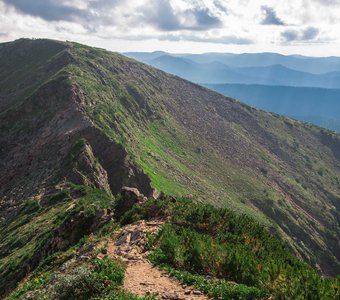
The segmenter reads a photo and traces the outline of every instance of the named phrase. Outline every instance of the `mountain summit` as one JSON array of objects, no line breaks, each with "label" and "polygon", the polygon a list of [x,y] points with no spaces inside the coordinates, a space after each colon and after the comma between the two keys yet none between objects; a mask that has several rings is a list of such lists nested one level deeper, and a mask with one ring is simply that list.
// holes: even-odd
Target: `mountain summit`
[{"label": "mountain summit", "polygon": [[[66,183],[94,187],[114,196],[124,186],[134,187],[147,196],[152,196],[158,190],[174,196],[190,196],[195,202],[210,203],[217,207],[227,207],[239,213],[249,214],[285,241],[292,251],[322,273],[329,275],[339,274],[339,248],[340,152],[340,136],[330,131],[252,108],[200,86],[115,53],[70,42],[21,39],[13,42],[0,44],[0,163],[0,212],[1,220],[0,257],[1,277],[10,280],[24,275],[29,266],[36,265],[47,254],[63,247],[55,240],[38,255],[38,237],[63,218],[54,219],[61,212],[66,213],[73,204],[53,206],[62,196]],[[39,227],[39,220],[35,220],[35,230],[25,225],[34,219],[17,220],[18,215],[35,207],[34,205],[54,207],[47,219],[51,221],[46,228]],[[27,239],[16,240],[20,233],[26,233]],[[77,199],[77,192],[73,191],[70,198]],[[28,253],[35,253],[33,260],[27,257]],[[50,236],[46,233],[43,240],[49,241]],[[91,228],[94,223],[85,223]],[[17,266],[25,267],[26,271]]]}]

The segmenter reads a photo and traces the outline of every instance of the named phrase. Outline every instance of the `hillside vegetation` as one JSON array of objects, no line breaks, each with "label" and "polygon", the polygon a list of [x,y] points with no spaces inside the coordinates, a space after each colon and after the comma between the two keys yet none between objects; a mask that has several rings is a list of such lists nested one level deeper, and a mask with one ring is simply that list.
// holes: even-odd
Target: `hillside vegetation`
[{"label": "hillside vegetation", "polygon": [[[339,298],[339,279],[325,279],[309,266],[292,255],[281,242],[274,238],[270,233],[251,217],[244,215],[238,215],[227,209],[218,209],[209,205],[195,204],[191,200],[169,197],[158,199],[150,199],[140,204],[136,204],[126,210],[119,218],[113,219],[91,234],[82,238],[76,245],[65,250],[51,255],[14,290],[6,299],[90,299],[157,300],[157,296],[151,295],[141,298],[123,291],[122,287],[124,277],[129,275],[125,273],[126,264],[110,256],[108,249],[109,242],[116,237],[114,229],[128,227],[130,223],[137,224],[137,220],[153,221],[151,220],[169,219],[157,232],[149,232],[146,247],[149,252],[149,260],[185,286],[192,286],[214,299],[262,300],[269,299],[321,299],[328,300]],[[129,199],[117,194],[110,207],[117,213],[117,209]]]},{"label": "hillside vegetation", "polygon": [[170,198],[163,200],[151,200],[141,205],[136,205],[122,216],[121,223],[125,224],[142,218],[147,219],[163,216],[171,216],[170,221],[162,227],[158,233],[150,236],[150,247],[153,251],[149,257],[154,264],[160,266],[176,278],[187,284],[194,285],[215,298],[222,297],[222,299],[266,299],[271,296],[275,299],[333,299],[338,296],[339,279],[331,280],[323,278],[313,269],[293,256],[285,247],[283,243],[274,238],[266,229],[253,219],[245,215],[238,215],[227,209],[218,209],[208,205],[197,205],[187,199],[179,199],[174,203]]},{"label": "hillside vegetation", "polygon": [[[15,286],[16,282],[31,272],[47,257],[58,251],[64,251],[78,243],[81,237],[95,231],[112,218],[111,202],[122,186],[137,187],[145,196],[151,196],[154,188],[173,196],[190,196],[194,202],[211,204],[215,207],[226,208],[255,219],[283,241],[291,251],[322,273],[329,275],[339,275],[339,225],[340,175],[339,160],[340,136],[332,132],[248,107],[214,92],[112,52],[68,42],[24,39],[0,45],[0,66],[0,92],[1,113],[0,118],[0,188],[1,246],[0,268],[2,293],[6,293]],[[257,284],[258,277],[251,284]]]}]

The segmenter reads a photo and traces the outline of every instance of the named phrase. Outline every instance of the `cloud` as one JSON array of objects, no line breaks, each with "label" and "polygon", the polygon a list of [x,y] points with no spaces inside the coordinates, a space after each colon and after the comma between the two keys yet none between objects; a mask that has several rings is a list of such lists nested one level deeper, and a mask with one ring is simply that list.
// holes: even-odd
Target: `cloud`
[{"label": "cloud", "polygon": [[[74,40],[100,46],[102,42],[110,49],[140,48],[145,49],[169,48],[182,53],[195,42],[197,47],[192,51],[241,51],[294,51],[289,49],[303,50],[309,53],[331,53],[338,56],[340,44],[340,33],[337,29],[340,19],[340,0],[290,0],[282,1],[264,0],[159,0],[0,0],[0,41],[7,41],[22,37],[44,37]],[[318,47],[307,47],[313,42],[318,42]],[[142,41],[148,39],[148,44]]]},{"label": "cloud", "polygon": [[184,41],[197,42],[210,43],[221,44],[225,44],[246,45],[251,44],[254,42],[250,39],[236,36],[232,35],[216,37],[206,36],[197,36],[186,34],[188,35],[182,35],[184,34],[178,35],[169,34],[158,37],[156,38],[160,40],[175,41]]},{"label": "cloud", "polygon": [[284,40],[289,42],[290,41],[300,40],[299,39],[299,32],[295,30],[287,30],[283,32],[282,31],[281,35]]},{"label": "cloud", "polygon": [[322,5],[329,6],[340,5],[340,0],[314,0],[312,1],[317,2]]},{"label": "cloud", "polygon": [[149,22],[161,30],[167,31],[178,30],[180,27],[180,23],[177,16],[176,16],[172,7],[168,0],[161,0],[153,7],[148,7],[144,10],[141,18],[145,21]]},{"label": "cloud", "polygon": [[311,27],[307,28],[307,29],[303,31],[301,40],[311,40],[317,37],[319,33],[319,29],[314,27]]},{"label": "cloud", "polygon": [[261,22],[262,25],[285,25],[285,23],[279,18],[278,18],[274,9],[268,6],[261,6],[261,8],[264,14],[264,18]]},{"label": "cloud", "polygon": [[295,30],[287,30],[281,33],[281,37],[282,37],[284,41],[288,42],[297,41],[309,41],[313,40],[317,37],[319,33],[319,29],[314,27],[309,27],[301,31]]},{"label": "cloud", "polygon": [[33,16],[40,17],[48,21],[58,21],[62,20],[69,21],[75,21],[80,18],[82,19],[86,19],[89,17],[89,13],[87,10],[74,7],[70,5],[66,5],[57,0],[3,0],[7,4],[15,7],[19,12]]},{"label": "cloud", "polygon": [[[140,35],[118,36],[115,37],[118,38],[127,40],[132,41],[155,40],[161,41],[180,42],[190,42],[211,43],[215,44],[236,45],[247,45],[255,43],[253,40],[246,38],[232,35],[216,37],[207,36],[203,35],[199,36],[196,35],[186,34],[165,33],[160,35]],[[103,39],[111,39],[108,37],[102,36]]]},{"label": "cloud", "polygon": [[223,0],[222,1],[220,0],[213,0],[213,2],[214,6],[222,12],[224,13],[228,13],[229,10],[228,7]]},{"label": "cloud", "polygon": [[160,30],[165,31],[190,30],[208,30],[208,29],[220,27],[222,23],[219,18],[213,15],[212,14],[207,7],[195,7],[179,11],[175,11],[170,2],[170,0],[159,0],[155,3],[153,2],[143,10],[143,14],[141,18],[146,22],[151,24]]},{"label": "cloud", "polygon": [[114,23],[113,18],[107,15],[114,7],[122,2],[122,0],[98,0],[94,1],[82,0],[12,0],[3,0],[6,4],[15,8],[20,13],[36,17],[39,17],[47,21],[66,21],[78,23],[88,26],[90,22],[106,24]]},{"label": "cloud", "polygon": [[216,16],[212,16],[210,12],[207,8],[202,8],[204,9],[197,9],[189,10],[188,13],[193,15],[195,17],[196,21],[196,29],[207,29],[216,27],[220,27],[222,24],[220,20]]}]

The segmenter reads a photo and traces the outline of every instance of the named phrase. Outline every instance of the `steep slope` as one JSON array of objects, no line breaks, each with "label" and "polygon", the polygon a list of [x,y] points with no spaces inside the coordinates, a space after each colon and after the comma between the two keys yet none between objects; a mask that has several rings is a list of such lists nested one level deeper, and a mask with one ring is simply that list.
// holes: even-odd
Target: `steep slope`
[{"label": "steep slope", "polygon": [[[7,227],[24,207],[27,200],[33,197],[43,203],[67,182],[93,186],[116,194],[122,185],[138,187],[145,195],[150,195],[153,187],[175,195],[191,195],[195,201],[209,202],[217,206],[226,206],[252,215],[285,239],[294,251],[312,265],[330,275],[339,274],[339,221],[340,167],[339,162],[340,136],[330,132],[248,107],[197,85],[113,53],[72,43],[63,43],[45,40],[19,40],[12,43],[2,44],[0,48],[1,63],[23,57],[18,67],[27,66],[30,75],[13,77],[9,86],[6,82],[6,70],[1,68],[1,106],[0,131],[1,153],[0,186],[2,227]],[[40,58],[42,48],[52,49],[42,66],[29,67],[30,57]],[[15,243],[9,233],[0,242],[4,248]],[[8,253],[0,257],[5,264]]]}]

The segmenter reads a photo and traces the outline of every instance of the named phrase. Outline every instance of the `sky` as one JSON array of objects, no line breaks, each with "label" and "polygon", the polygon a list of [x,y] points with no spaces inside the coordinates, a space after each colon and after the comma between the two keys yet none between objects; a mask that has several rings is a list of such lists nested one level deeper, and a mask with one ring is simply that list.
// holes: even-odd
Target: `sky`
[{"label": "sky", "polygon": [[206,0],[10,0],[0,0],[0,42],[11,41],[20,38],[49,38],[74,41],[119,52],[136,51],[152,51],[159,50],[176,53],[228,52],[234,53],[255,52],[276,52],[286,54],[299,54],[313,56],[340,56],[340,0]]}]

